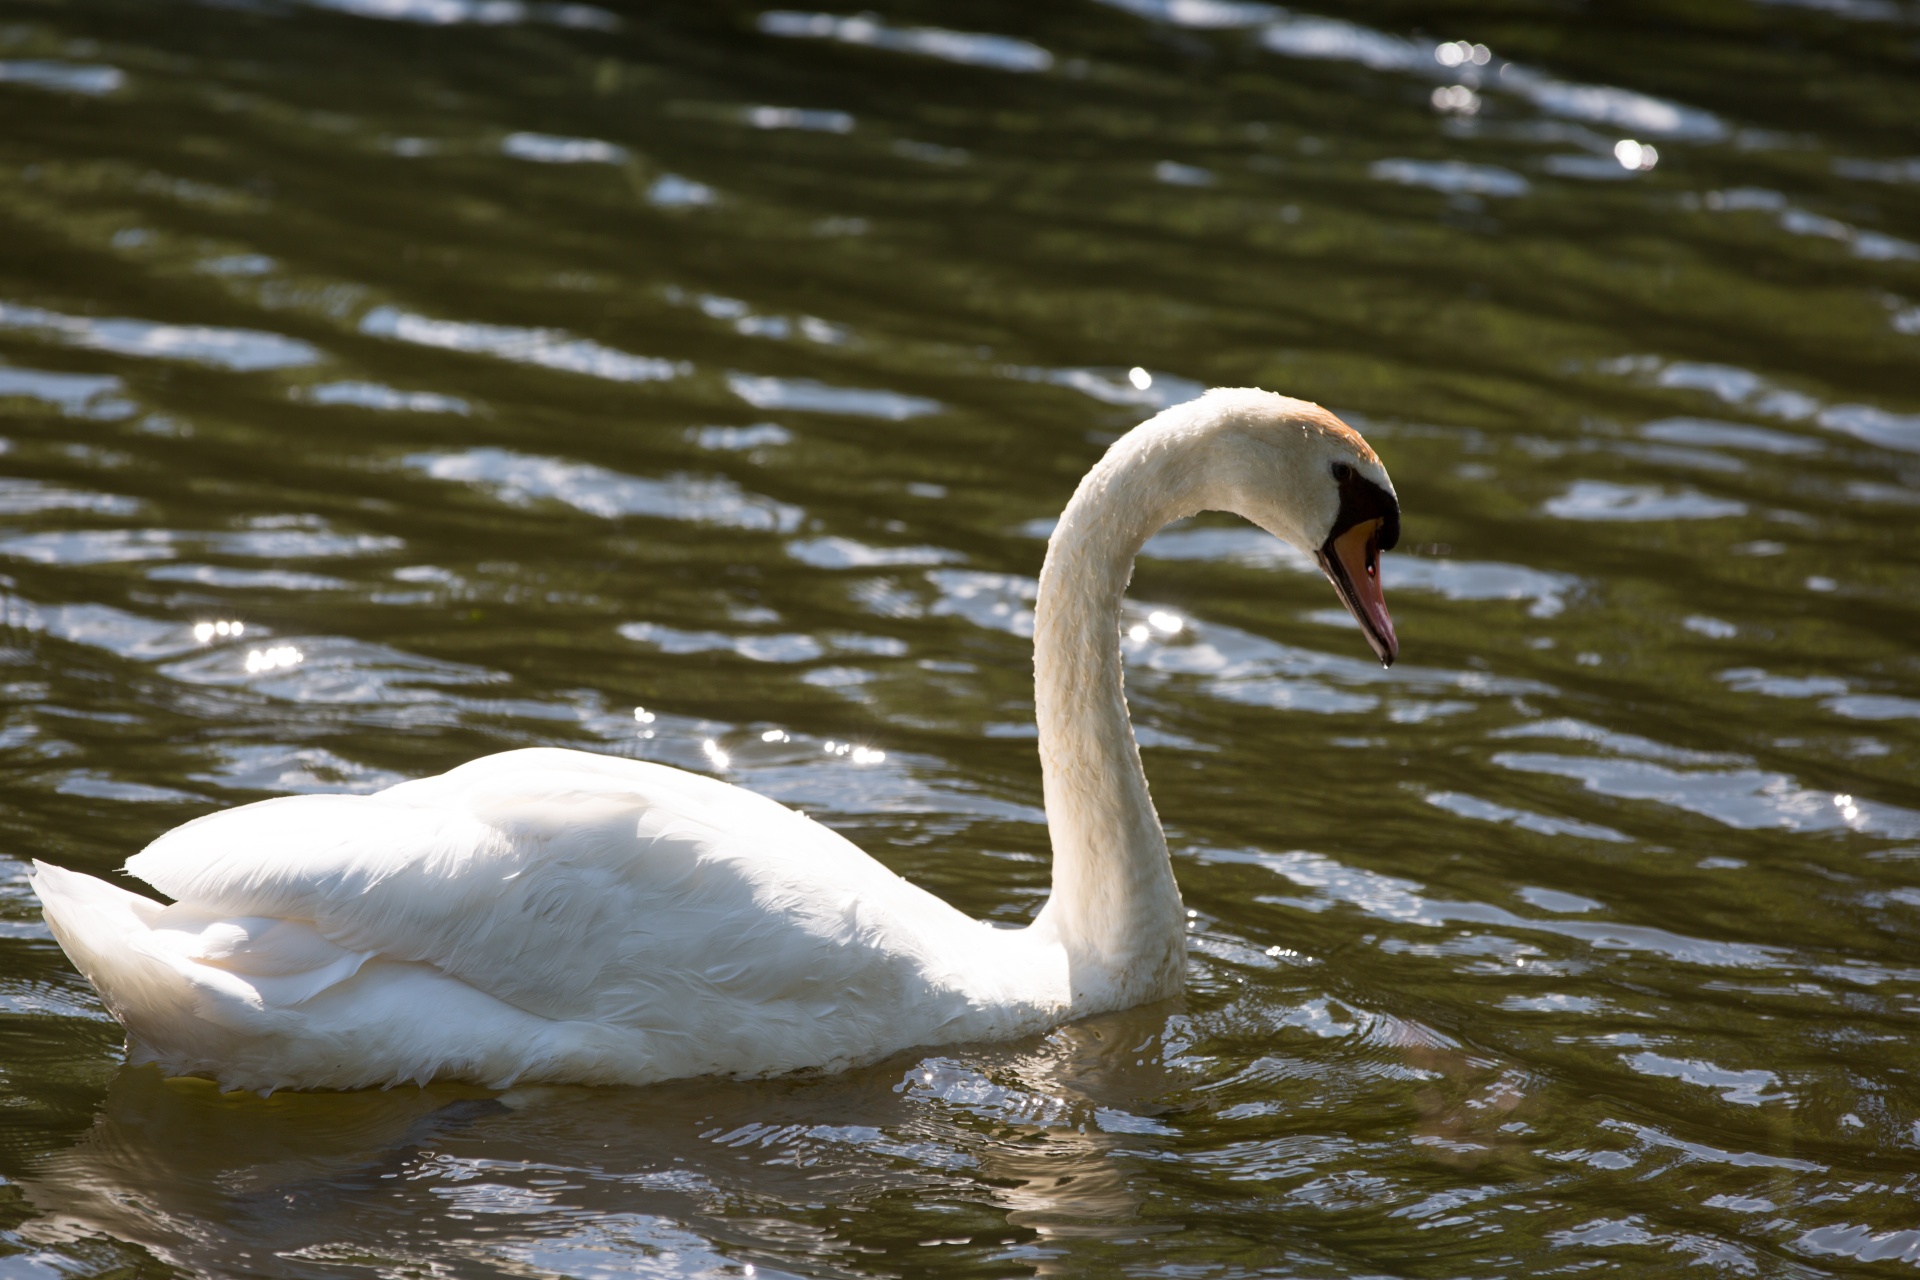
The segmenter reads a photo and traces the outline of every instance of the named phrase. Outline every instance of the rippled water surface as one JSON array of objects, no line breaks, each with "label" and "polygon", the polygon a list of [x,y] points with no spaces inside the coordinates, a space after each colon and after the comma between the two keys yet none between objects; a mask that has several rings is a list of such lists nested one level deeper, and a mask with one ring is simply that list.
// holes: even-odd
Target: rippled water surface
[{"label": "rippled water surface", "polygon": [[[0,1276],[1258,1275],[1381,1276],[1910,1274],[1920,1259],[1920,553],[1920,4],[1891,0],[1280,8],[1247,0],[888,4],[868,13],[506,0],[4,0],[0,21]],[[1311,565],[1247,526],[1205,517],[1148,544],[1123,637],[1132,703],[1192,921],[1188,996],[1024,1042],[911,1054],[841,1076],[496,1094],[464,1088],[254,1098],[122,1067],[119,1031],[49,937],[23,878],[32,856],[104,875],[162,830],[211,809],[287,792],[374,789],[504,747],[558,743],[713,771],[811,812],[972,913],[1021,922],[1046,893],[1047,849],[1031,723],[1029,613],[1045,535],[1076,480],[1121,429],[1209,384],[1257,384],[1324,402],[1368,433],[1399,484],[1406,536],[1384,567],[1404,662],[1384,673]]]}]

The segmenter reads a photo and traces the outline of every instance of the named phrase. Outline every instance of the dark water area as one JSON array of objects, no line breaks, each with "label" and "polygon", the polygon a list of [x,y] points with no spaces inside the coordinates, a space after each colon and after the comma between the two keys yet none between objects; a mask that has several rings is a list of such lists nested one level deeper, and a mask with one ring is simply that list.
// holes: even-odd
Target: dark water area
[{"label": "dark water area", "polygon": [[[1920,1247],[1920,6],[1908,0],[1353,5],[1313,13],[1238,0],[891,4],[868,13],[506,0],[0,1],[0,1276],[1386,1276],[1911,1275]],[[294,791],[370,790],[519,745],[577,746],[711,772],[797,805],[973,914],[1023,922],[1048,887],[1028,645],[1042,541],[1079,476],[1127,426],[1210,385],[1252,384],[1323,402],[1368,434],[1399,486],[1406,532],[1383,568],[1403,661],[1383,672],[1313,566],[1250,527],[1204,517],[1150,542],[1130,592],[1127,687],[1192,922],[1188,995],[1015,1044],[950,1047],[836,1075],[614,1089],[419,1089],[256,1098],[123,1066],[120,1032],[50,938],[24,879],[32,857],[104,876],[161,831],[209,810]]]}]

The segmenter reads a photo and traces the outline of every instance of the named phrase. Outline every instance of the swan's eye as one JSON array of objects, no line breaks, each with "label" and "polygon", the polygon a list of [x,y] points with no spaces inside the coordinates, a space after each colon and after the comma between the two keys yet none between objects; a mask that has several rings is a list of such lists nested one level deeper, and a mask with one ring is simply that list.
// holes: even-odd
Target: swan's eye
[{"label": "swan's eye", "polygon": [[1332,467],[1332,474],[1337,482],[1344,485],[1353,479],[1355,475],[1354,467],[1344,462],[1333,462]]}]

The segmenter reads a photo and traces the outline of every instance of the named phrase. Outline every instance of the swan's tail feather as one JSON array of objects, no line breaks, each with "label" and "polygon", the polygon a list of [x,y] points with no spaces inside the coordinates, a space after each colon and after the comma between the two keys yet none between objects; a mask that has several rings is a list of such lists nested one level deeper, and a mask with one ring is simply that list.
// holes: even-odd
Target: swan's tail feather
[{"label": "swan's tail feather", "polygon": [[248,1056],[248,1050],[283,1029],[289,1011],[357,973],[369,956],[336,947],[303,922],[223,916],[179,904],[167,906],[86,875],[36,861],[31,882],[55,937],[128,1033],[130,1063],[156,1063],[172,1073],[225,1075],[221,1067]]},{"label": "swan's tail feather", "polygon": [[349,952],[321,936],[308,921],[224,915],[182,903],[167,906],[92,877],[36,861],[31,882],[56,939],[127,1032],[130,1063],[156,1064],[169,1074],[209,1076],[225,1087],[270,1092],[280,1086],[354,1088],[452,1076],[506,1088],[523,1078],[618,1082],[624,1065],[645,1057],[645,1035],[603,1028],[591,1022],[552,1020],[510,1006],[425,964],[379,960],[369,952]]},{"label": "swan's tail feather", "polygon": [[166,1044],[168,1027],[192,1020],[194,1014],[191,987],[167,963],[136,948],[133,940],[150,932],[164,905],[98,879],[35,860],[30,883],[41,902],[45,919],[59,944],[129,1034],[130,1061],[155,1061],[157,1044]]}]

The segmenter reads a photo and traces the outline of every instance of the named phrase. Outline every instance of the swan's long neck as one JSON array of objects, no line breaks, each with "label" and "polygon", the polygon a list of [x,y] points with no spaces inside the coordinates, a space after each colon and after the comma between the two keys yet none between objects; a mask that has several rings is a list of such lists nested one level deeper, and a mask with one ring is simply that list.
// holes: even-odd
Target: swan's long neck
[{"label": "swan's long neck", "polygon": [[1123,692],[1120,629],[1122,599],[1140,546],[1162,525],[1205,506],[1195,473],[1192,440],[1183,433],[1142,429],[1125,436],[1083,480],[1053,533],[1040,579],[1035,616],[1036,705],[1045,798],[1053,851],[1053,892],[1035,927],[1055,931],[1068,951],[1076,1013],[1118,1008],[1179,991],[1185,970],[1184,915],[1161,824],[1153,807]]}]

